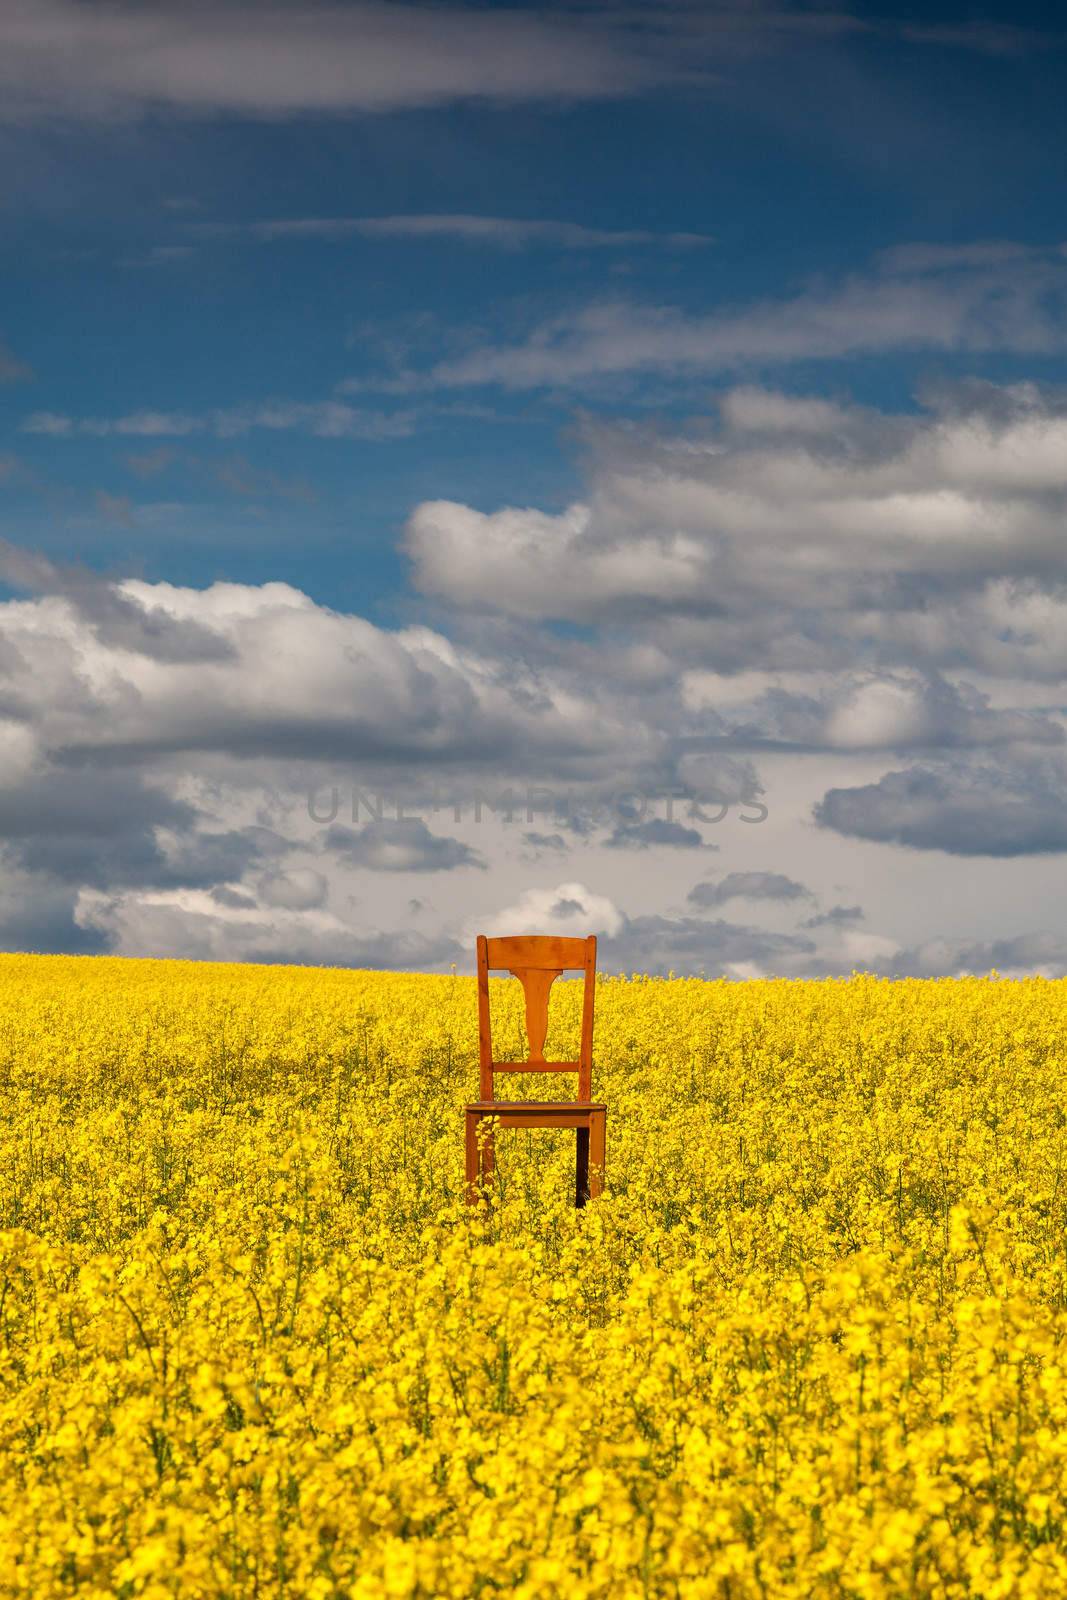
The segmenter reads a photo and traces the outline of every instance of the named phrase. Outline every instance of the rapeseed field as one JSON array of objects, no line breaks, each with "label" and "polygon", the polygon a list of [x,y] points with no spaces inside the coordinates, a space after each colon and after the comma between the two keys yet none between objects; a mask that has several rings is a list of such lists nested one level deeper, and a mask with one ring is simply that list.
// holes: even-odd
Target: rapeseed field
[{"label": "rapeseed field", "polygon": [[[1036,979],[756,981],[598,979],[594,1095],[609,1103],[607,1188],[601,1201],[573,1210],[573,1133],[500,1133],[496,1187],[482,1213],[463,1204],[462,1105],[478,1096],[473,978],[91,958],[3,956],[0,971],[0,1594],[51,1597],[518,1597],[740,1597],[1058,1596],[1067,1593],[1064,1486],[1067,1433],[1065,1165],[1067,982]],[[549,1054],[577,1046],[580,983],[555,986]],[[492,980],[498,1036],[522,1056],[521,991],[513,979]]]}]

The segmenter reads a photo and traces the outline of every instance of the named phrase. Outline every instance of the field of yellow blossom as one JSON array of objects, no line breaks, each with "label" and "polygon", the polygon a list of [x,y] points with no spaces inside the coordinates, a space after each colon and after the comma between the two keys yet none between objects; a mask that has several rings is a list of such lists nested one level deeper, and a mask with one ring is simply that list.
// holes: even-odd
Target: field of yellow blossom
[{"label": "field of yellow blossom", "polygon": [[[6,1596],[359,1599],[366,1597],[747,1597],[1060,1596],[1065,1594],[1067,980],[598,980],[594,1094],[609,1103],[607,1187],[603,1199],[573,1210],[573,1133],[500,1133],[497,1187],[484,1214],[463,1205],[462,1104],[477,1096],[475,982],[459,977],[88,958],[0,956],[0,1593]],[[555,988],[549,1055],[577,1041],[580,986],[564,980]],[[522,1054],[520,986],[493,979],[498,1033]]]}]

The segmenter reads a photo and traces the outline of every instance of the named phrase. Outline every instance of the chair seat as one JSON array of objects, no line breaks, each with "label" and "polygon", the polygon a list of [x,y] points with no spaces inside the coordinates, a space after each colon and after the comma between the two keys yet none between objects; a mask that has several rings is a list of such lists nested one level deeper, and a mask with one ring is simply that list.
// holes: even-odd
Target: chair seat
[{"label": "chair seat", "polygon": [[581,1113],[607,1111],[606,1103],[579,1102],[570,1100],[554,1101],[509,1101],[495,1100],[470,1103],[466,1106],[466,1110],[489,1114],[509,1113],[509,1114],[546,1111],[558,1113],[577,1112]]}]

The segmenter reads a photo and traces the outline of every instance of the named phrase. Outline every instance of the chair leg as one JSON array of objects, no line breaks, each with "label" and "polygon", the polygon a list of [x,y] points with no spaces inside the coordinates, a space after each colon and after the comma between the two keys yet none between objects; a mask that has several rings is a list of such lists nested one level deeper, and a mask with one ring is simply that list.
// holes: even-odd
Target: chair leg
[{"label": "chair leg", "polygon": [[465,1140],[466,1191],[468,1204],[477,1204],[479,1200],[478,1184],[479,1174],[479,1155],[477,1138],[479,1119],[476,1113],[468,1111],[466,1115]]},{"label": "chair leg", "polygon": [[589,1167],[590,1133],[589,1128],[577,1128],[576,1133],[576,1182],[575,1205],[579,1208],[583,1207],[589,1197]]},{"label": "chair leg", "polygon": [[606,1111],[590,1112],[590,1122],[588,1155],[589,1159],[589,1198],[598,1198],[603,1192],[606,1159]]}]

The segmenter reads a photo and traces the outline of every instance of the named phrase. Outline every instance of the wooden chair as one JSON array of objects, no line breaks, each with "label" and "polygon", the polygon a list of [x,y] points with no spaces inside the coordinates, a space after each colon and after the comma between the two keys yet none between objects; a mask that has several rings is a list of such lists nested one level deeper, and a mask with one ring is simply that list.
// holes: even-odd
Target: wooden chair
[{"label": "wooden chair", "polygon": [[[576,1128],[576,1206],[602,1194],[605,1159],[607,1105],[591,1101],[592,1042],[596,963],[596,937],[523,936],[499,938],[477,937],[480,1084],[480,1100],[466,1107],[466,1174],[468,1202],[475,1203],[480,1199],[479,1184],[496,1167],[492,1131],[479,1141],[479,1124],[487,1117],[495,1118],[502,1128]],[[529,1058],[521,1062],[501,1062],[493,1059],[488,980],[489,969],[509,971],[523,983]],[[548,1026],[548,1004],[551,985],[563,971],[584,971],[584,994],[580,1050],[578,1062],[546,1062],[543,1052]],[[494,1074],[540,1072],[577,1072],[578,1078],[575,1101],[501,1101],[494,1098]]]}]

